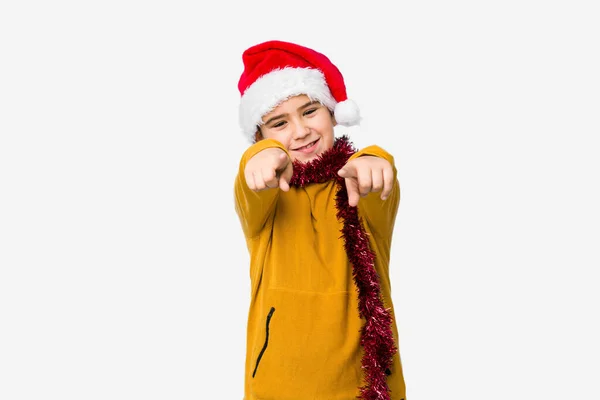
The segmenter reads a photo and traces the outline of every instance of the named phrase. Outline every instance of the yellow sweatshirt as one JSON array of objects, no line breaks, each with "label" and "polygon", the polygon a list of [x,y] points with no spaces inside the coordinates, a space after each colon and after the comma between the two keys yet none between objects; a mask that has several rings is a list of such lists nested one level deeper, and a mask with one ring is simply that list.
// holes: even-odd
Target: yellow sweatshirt
[{"label": "yellow sweatshirt", "polygon": [[[359,387],[365,384],[361,367],[360,331],[365,321],[358,314],[358,293],[353,280],[352,267],[346,254],[341,236],[342,222],[336,218],[335,196],[337,189],[335,181],[310,184],[303,188],[291,187],[289,192],[273,189],[255,192],[248,188],[244,176],[245,164],[258,152],[271,147],[285,148],[275,140],[265,139],[249,147],[242,156],[234,186],[235,208],[242,226],[250,256],[251,295],[247,325],[244,400],[354,400],[359,393]],[[379,146],[369,146],[351,156],[350,160],[363,155],[383,157],[393,165],[395,186],[387,200],[382,201],[379,193],[371,193],[359,200],[358,210],[375,256],[375,268],[379,276],[383,303],[393,317],[392,330],[398,348],[398,334],[392,301],[389,274],[390,250],[394,225],[400,199],[400,189],[393,157]],[[405,386],[399,352],[397,352],[387,377],[391,400],[405,400]]]}]

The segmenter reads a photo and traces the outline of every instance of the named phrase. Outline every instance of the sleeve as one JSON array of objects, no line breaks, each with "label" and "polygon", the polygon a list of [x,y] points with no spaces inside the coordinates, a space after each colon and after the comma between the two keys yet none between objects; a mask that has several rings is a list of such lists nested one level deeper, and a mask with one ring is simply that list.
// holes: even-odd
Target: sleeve
[{"label": "sleeve", "polygon": [[274,212],[277,199],[279,195],[280,189],[271,189],[255,192],[248,187],[245,178],[244,172],[248,161],[259,152],[268,148],[279,148],[289,154],[281,143],[273,139],[264,139],[254,144],[247,149],[242,156],[240,161],[239,168],[234,184],[234,193],[235,209],[241,223],[245,236],[249,238],[258,235],[265,224],[269,216]]},{"label": "sleeve", "polygon": [[393,171],[393,187],[389,197],[385,201],[380,198],[382,192],[372,192],[363,197],[361,197],[358,204],[359,214],[364,217],[371,228],[380,238],[391,239],[393,231],[400,200],[400,187],[397,175],[397,169],[392,155],[380,147],[375,145],[364,148],[351,156],[348,161],[363,156],[377,156],[385,159],[391,164]]}]

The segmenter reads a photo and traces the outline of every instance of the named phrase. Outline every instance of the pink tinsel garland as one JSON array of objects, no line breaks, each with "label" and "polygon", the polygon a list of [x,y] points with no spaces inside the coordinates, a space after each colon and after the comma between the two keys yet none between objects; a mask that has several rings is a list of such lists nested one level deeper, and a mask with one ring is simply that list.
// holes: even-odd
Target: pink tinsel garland
[{"label": "pink tinsel garland", "polygon": [[346,135],[336,139],[333,147],[308,163],[294,162],[294,172],[290,182],[292,186],[302,187],[311,183],[321,183],[331,180],[335,180],[339,188],[336,195],[337,218],[343,221],[342,231],[345,249],[349,260],[353,266],[353,277],[358,292],[360,316],[367,320],[362,328],[360,342],[364,350],[362,361],[362,367],[365,373],[365,385],[360,388],[360,400],[390,400],[389,389],[387,384],[385,371],[391,366],[393,357],[397,350],[391,329],[392,317],[382,303],[379,278],[374,267],[375,256],[370,247],[368,237],[358,214],[358,208],[349,206],[345,180],[337,174],[346,163],[350,156],[356,152]]}]

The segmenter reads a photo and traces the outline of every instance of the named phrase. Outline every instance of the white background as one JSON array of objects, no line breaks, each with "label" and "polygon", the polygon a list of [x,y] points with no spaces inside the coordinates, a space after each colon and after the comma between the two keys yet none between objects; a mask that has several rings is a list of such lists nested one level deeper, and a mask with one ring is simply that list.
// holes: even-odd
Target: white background
[{"label": "white background", "polygon": [[345,75],[349,95],[361,106],[363,124],[349,133],[358,147],[376,143],[395,155],[402,191],[390,266],[409,400],[600,399],[598,306],[599,232],[600,16],[593,1],[405,1],[393,3],[333,1],[166,2],[122,1],[4,1],[0,13],[0,399],[127,399],[241,399],[249,286],[248,255],[232,200],[233,181],[241,154],[247,145],[237,126],[237,81],[242,70],[241,53],[249,46],[271,38],[297,42],[327,54]]}]

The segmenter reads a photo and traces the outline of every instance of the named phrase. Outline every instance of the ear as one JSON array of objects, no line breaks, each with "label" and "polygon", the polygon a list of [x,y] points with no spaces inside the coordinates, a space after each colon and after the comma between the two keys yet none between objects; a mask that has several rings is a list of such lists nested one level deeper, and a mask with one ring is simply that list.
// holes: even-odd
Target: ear
[{"label": "ear", "polygon": [[259,126],[258,128],[257,126],[257,130],[254,136],[254,142],[256,143],[263,139],[263,137],[262,133]]},{"label": "ear", "polygon": [[337,126],[337,122],[334,115],[334,112],[330,110],[330,112],[332,124],[334,127]]}]

